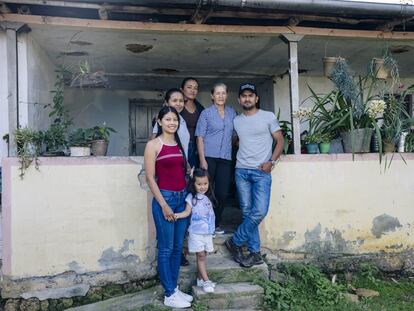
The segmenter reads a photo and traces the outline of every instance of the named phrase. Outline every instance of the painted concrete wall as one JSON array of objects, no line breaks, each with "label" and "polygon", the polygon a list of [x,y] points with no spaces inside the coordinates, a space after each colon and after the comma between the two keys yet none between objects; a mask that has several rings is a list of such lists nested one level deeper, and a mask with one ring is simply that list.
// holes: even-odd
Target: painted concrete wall
[{"label": "painted concrete wall", "polygon": [[64,272],[73,271],[79,274],[113,270],[124,273],[123,277],[136,278],[145,277],[151,270],[150,264],[154,257],[155,236],[147,207],[147,192],[141,189],[136,175],[141,168],[142,159],[118,158],[91,158],[85,159],[63,158],[42,158],[39,172],[32,167],[27,172],[23,180],[19,179],[18,164],[16,158],[8,158],[3,161],[3,175],[5,190],[3,200],[3,220],[4,254],[2,271],[4,276],[9,279],[58,275]]},{"label": "painted concrete wall", "polygon": [[[115,157],[101,158],[90,158],[81,159],[65,158],[41,158],[40,172],[31,167],[22,181],[18,175],[18,164],[16,158],[3,159],[3,172],[5,188],[3,199],[3,226],[4,246],[3,271],[7,284],[25,277],[50,277],[71,271],[77,273],[83,281],[84,273],[96,273],[95,277],[86,278],[84,282],[122,282],[129,278],[146,276],[150,270],[155,273],[150,261],[154,259],[155,236],[147,193],[138,186],[137,173],[141,167],[142,158]],[[262,246],[273,252],[283,251],[293,253],[304,252],[312,254],[346,253],[351,254],[386,252],[399,252],[413,249],[414,245],[412,203],[414,199],[414,154],[405,154],[406,165],[400,158],[394,158],[391,167],[385,171],[379,164],[376,154],[357,155],[354,162],[350,154],[285,156],[272,172],[273,180],[270,210],[261,227]],[[114,278],[98,274],[109,270],[120,273]],[[33,281],[38,288],[43,281],[28,278],[24,286]],[[3,286],[3,293],[17,293],[10,290],[11,285]],[[72,276],[67,282],[75,282],[77,278]]]},{"label": "painted concrete wall", "polygon": [[384,164],[380,167],[377,154],[356,155],[355,162],[350,154],[312,156],[308,155],[284,157],[272,172],[273,181],[270,209],[262,228],[263,246],[272,250],[283,250],[291,252],[328,253],[347,253],[354,254],[384,251],[389,252],[412,250],[414,246],[414,216],[412,209],[414,198],[414,154],[405,154],[406,165],[398,155],[393,160],[390,168],[384,171]]},{"label": "painted concrete wall", "polygon": [[7,87],[8,89],[7,80],[7,66],[6,43],[6,34],[4,30],[0,30],[0,82],[1,80],[0,87],[0,159],[7,156],[7,146],[6,142],[1,138],[9,132],[8,127],[8,109],[7,92],[8,94]]}]

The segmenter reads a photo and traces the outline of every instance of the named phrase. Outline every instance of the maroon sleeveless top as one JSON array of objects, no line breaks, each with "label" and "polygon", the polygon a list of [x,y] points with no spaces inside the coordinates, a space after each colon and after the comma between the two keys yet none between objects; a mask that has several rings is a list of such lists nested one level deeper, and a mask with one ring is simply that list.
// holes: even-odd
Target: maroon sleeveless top
[{"label": "maroon sleeveless top", "polygon": [[186,183],[184,171],[184,159],[180,149],[178,145],[167,145],[162,142],[161,138],[159,138],[162,145],[161,149],[156,159],[155,167],[155,171],[157,178],[157,182],[159,189],[163,190],[174,191],[182,191],[186,187]]}]

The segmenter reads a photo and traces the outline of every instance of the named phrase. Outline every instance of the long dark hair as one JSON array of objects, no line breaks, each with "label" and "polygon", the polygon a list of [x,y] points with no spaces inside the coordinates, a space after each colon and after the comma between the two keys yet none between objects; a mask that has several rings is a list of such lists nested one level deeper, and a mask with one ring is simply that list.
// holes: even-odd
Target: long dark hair
[{"label": "long dark hair", "polygon": [[207,177],[209,182],[209,187],[206,193],[205,192],[205,196],[207,196],[211,202],[213,206],[217,206],[217,201],[214,194],[213,188],[210,177],[208,171],[200,168],[196,168],[195,170],[194,168],[193,174],[189,181],[187,189],[188,187],[188,192],[192,194],[192,202],[193,206],[197,204],[198,199],[197,196],[197,192],[195,186],[196,178],[198,178]]},{"label": "long dark hair", "polygon": [[[158,114],[157,119],[158,120],[162,120],[162,119],[167,113],[171,112],[175,114],[178,120],[178,125],[177,130],[174,134],[174,137],[179,147],[184,159],[184,174],[186,174],[187,170],[187,162],[186,155],[179,137],[178,134],[178,130],[180,126],[180,118],[179,114],[175,108],[167,106],[163,106],[165,107],[162,107]],[[158,131],[156,137],[160,136],[162,133],[162,128],[159,124],[158,127]]]}]

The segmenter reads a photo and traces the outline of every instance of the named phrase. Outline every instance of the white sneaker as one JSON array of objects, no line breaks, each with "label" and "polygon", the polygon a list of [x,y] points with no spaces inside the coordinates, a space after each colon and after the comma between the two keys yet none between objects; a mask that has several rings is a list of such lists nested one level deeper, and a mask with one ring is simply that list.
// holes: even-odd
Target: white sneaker
[{"label": "white sneaker", "polygon": [[214,234],[219,235],[221,235],[225,233],[225,231],[219,226],[218,225],[215,229],[215,230]]},{"label": "white sneaker", "polygon": [[175,290],[177,291],[175,292],[178,292],[182,298],[188,302],[192,303],[191,302],[193,301],[193,297],[190,295],[185,293],[180,290],[179,291],[178,285]]},{"label": "white sneaker", "polygon": [[[197,278],[197,287],[203,287],[204,285],[205,280],[204,282],[204,280],[200,279]],[[213,282],[209,280],[209,282],[211,282],[212,286],[215,287],[216,285],[217,284]]]},{"label": "white sneaker", "polygon": [[214,290],[214,285],[213,285],[214,283],[209,280],[208,281],[204,281],[203,288],[204,292],[209,293],[214,293],[215,289]]},{"label": "white sneaker", "polygon": [[164,305],[169,307],[176,308],[189,308],[191,305],[188,301],[184,300],[178,292],[179,291],[175,291],[172,295],[168,297],[166,295],[164,298]]}]

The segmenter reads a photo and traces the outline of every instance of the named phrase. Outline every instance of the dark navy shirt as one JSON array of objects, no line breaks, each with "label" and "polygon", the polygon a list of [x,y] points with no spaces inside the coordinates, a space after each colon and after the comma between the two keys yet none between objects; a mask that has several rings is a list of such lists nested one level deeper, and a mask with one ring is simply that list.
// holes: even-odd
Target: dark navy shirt
[{"label": "dark navy shirt", "polygon": [[195,136],[204,138],[204,152],[206,157],[211,157],[231,160],[232,150],[233,121],[237,114],[233,108],[225,106],[224,117],[222,119],[217,108],[214,104],[211,106],[203,110],[200,115],[196,129]]}]

